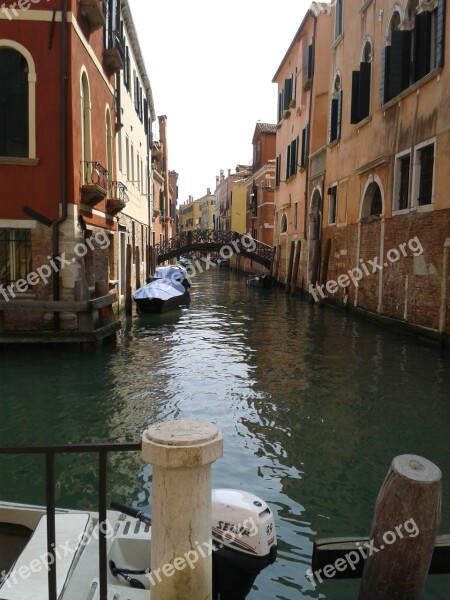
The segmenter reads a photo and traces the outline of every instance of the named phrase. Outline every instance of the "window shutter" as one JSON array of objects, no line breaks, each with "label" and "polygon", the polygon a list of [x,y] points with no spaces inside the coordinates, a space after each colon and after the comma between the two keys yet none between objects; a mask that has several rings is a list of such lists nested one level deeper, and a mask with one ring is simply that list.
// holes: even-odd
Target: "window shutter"
[{"label": "window shutter", "polygon": [[148,134],[148,103],[147,99],[144,98],[144,129],[146,134]]},{"label": "window shutter", "polygon": [[370,112],[370,103],[371,81],[371,63],[361,63],[360,66],[359,89],[359,121],[369,116]]},{"label": "window shutter", "polygon": [[389,88],[389,72],[390,58],[391,48],[392,47],[388,46],[382,49],[380,71],[380,104],[381,106],[386,103],[390,99]]},{"label": "window shutter", "polygon": [[409,86],[410,82],[411,39],[411,31],[404,30],[392,32],[392,38],[389,69],[389,89],[391,98],[397,95]]},{"label": "window shutter", "polygon": [[296,174],[297,168],[298,152],[298,148],[299,138],[297,137],[296,139],[291,142],[291,146],[290,159],[291,159],[290,174],[291,176]]},{"label": "window shutter", "polygon": [[431,56],[431,12],[425,11],[415,16],[414,45],[414,53],[413,80],[416,82],[430,72]]},{"label": "window shutter", "polygon": [[337,135],[338,111],[338,98],[333,98],[331,102],[330,120],[329,137],[329,141],[331,142],[337,139]]},{"label": "window shutter", "polygon": [[279,186],[280,182],[281,166],[281,157],[279,154],[276,158],[276,186]]},{"label": "window shutter", "polygon": [[314,66],[313,59],[314,61],[313,48],[313,44],[310,44],[307,49],[307,68],[306,79],[311,79],[313,75],[314,70]]},{"label": "window shutter", "polygon": [[283,107],[283,94],[281,91],[278,96],[278,117],[277,122],[281,121],[282,117]]},{"label": "window shutter", "polygon": [[307,138],[306,131],[306,126],[302,131],[302,142],[301,155],[300,166],[305,168],[306,164],[306,136]]},{"label": "window shutter", "polygon": [[286,158],[286,178],[287,180],[290,176],[291,158],[291,147],[290,143],[287,147]]},{"label": "window shutter", "polygon": [[436,23],[436,55],[435,66],[439,68],[443,67],[444,61],[444,52],[445,48],[444,44],[445,32],[445,0],[438,0]]},{"label": "window shutter", "polygon": [[352,74],[351,112],[350,124],[355,124],[359,122],[359,99],[360,77],[360,71],[353,71]]},{"label": "window shutter", "polygon": [[341,126],[342,106],[342,96],[343,92],[341,90],[338,95],[337,110],[337,138],[340,138],[341,134]]},{"label": "window shutter", "polygon": [[284,110],[288,110],[290,102],[292,98],[292,79],[290,78],[285,80],[284,95]]}]

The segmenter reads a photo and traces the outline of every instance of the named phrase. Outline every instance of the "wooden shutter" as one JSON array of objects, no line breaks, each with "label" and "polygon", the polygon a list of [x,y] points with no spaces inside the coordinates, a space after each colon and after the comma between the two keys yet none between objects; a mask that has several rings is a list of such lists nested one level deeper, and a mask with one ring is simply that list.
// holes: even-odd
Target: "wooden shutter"
[{"label": "wooden shutter", "polygon": [[314,68],[314,64],[313,62],[314,58],[313,51],[313,44],[310,44],[307,48],[307,64],[306,79],[311,79],[313,75]]},{"label": "wooden shutter", "polygon": [[382,49],[381,57],[380,74],[380,105],[382,105],[389,101],[390,97],[389,88],[389,74],[390,58],[391,48],[392,47],[388,46]]},{"label": "wooden shutter", "polygon": [[147,99],[144,98],[144,129],[146,134],[148,134],[148,103]]},{"label": "wooden shutter", "polygon": [[337,139],[338,115],[338,98],[333,98],[331,102],[330,122],[329,135],[329,141],[331,142]]},{"label": "wooden shutter", "polygon": [[291,158],[291,147],[290,143],[287,147],[286,156],[286,178],[287,180],[290,176]]},{"label": "wooden shutter", "polygon": [[277,122],[281,121],[282,117],[283,107],[283,92],[280,92],[278,96],[278,117]]},{"label": "wooden shutter", "polygon": [[438,0],[436,23],[436,55],[435,66],[439,68],[444,66],[444,55],[445,47],[444,43],[445,37],[445,0]]},{"label": "wooden shutter", "polygon": [[392,39],[390,56],[389,75],[389,86],[390,96],[394,97],[409,86],[410,82],[411,37],[411,32],[406,30],[392,32]]},{"label": "wooden shutter", "polygon": [[299,139],[297,136],[291,143],[290,162],[291,160],[290,172],[290,176],[295,175],[297,170],[298,150]]},{"label": "wooden shutter", "polygon": [[275,185],[278,186],[279,186],[280,182],[281,168],[281,157],[279,154],[276,158],[276,178]]},{"label": "wooden shutter", "polygon": [[306,164],[306,147],[307,137],[306,126],[302,131],[302,142],[301,153],[300,166],[305,168]]},{"label": "wooden shutter", "polygon": [[360,77],[360,71],[352,71],[352,81],[351,104],[351,114],[350,123],[355,124],[359,122],[359,99]]},{"label": "wooden shutter", "polygon": [[427,11],[415,15],[414,48],[413,81],[416,82],[430,72],[431,56],[431,13]]},{"label": "wooden shutter", "polygon": [[371,81],[371,63],[361,63],[360,66],[359,89],[359,121],[369,116],[370,110],[370,103]]},{"label": "wooden shutter", "polygon": [[338,94],[337,111],[337,138],[340,138],[341,134],[341,127],[342,107],[342,96],[343,92],[341,90]]},{"label": "wooden shutter", "polygon": [[288,110],[290,102],[292,98],[292,80],[290,77],[289,79],[285,79],[284,96],[284,110]]}]

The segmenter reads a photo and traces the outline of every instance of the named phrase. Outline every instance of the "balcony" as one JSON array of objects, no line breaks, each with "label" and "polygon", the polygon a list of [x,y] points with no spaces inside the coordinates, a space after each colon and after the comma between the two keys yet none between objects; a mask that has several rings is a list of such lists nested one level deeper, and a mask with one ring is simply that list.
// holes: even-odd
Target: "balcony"
[{"label": "balcony", "polygon": [[106,70],[107,68],[110,72],[115,73],[123,69],[125,61],[125,53],[122,41],[118,32],[112,32],[106,42],[106,47],[103,53],[103,63]]},{"label": "balcony", "polygon": [[83,184],[81,188],[81,199],[83,203],[88,205],[93,206],[104,200],[107,195],[108,185],[108,171],[100,163],[90,161],[82,163],[84,176],[83,179]]},{"label": "balcony", "polygon": [[106,206],[107,212],[112,215],[115,215],[124,209],[129,199],[127,192],[127,187],[123,183],[116,181],[111,181],[109,185],[109,193]]},{"label": "balcony", "polygon": [[103,12],[103,4],[102,0],[79,0],[80,6],[80,12],[82,16],[86,19],[89,24],[91,32],[95,31],[105,25],[105,20]]}]

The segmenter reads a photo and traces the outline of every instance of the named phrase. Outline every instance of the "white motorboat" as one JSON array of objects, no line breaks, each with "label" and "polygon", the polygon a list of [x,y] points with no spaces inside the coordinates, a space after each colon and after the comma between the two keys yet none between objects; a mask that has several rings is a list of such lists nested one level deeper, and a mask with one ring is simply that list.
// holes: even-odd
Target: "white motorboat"
[{"label": "white motorboat", "polygon": [[157,313],[179,307],[180,305],[189,303],[189,283],[186,270],[177,264],[165,267],[158,267],[155,271],[153,277],[149,278],[146,284],[140,288],[133,294],[133,298],[137,305],[140,312],[147,313]]},{"label": "white motorboat", "polygon": [[[55,516],[55,533],[54,558],[47,553],[48,536],[46,509],[42,507],[2,502],[0,506],[0,600],[47,600],[53,597],[59,600],[100,600],[99,549],[100,529],[106,536],[107,598],[117,600],[147,600],[154,581],[150,569],[151,517],[136,509],[116,504],[111,506],[120,510],[108,510],[106,523],[99,523],[98,514],[93,512],[57,509]],[[266,503],[255,495],[241,491],[219,489],[212,492],[213,586],[213,599],[218,600],[242,600],[246,598],[258,573],[275,560],[277,544],[272,512]],[[49,563],[56,572],[56,596],[51,596],[49,589]]]}]

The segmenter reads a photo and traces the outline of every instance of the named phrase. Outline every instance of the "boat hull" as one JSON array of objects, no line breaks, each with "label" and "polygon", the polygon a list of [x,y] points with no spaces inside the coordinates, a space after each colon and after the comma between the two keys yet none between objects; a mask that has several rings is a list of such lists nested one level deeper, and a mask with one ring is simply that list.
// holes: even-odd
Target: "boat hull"
[{"label": "boat hull", "polygon": [[151,314],[156,314],[176,309],[183,305],[188,305],[190,297],[189,292],[185,292],[182,296],[178,296],[165,300],[158,298],[154,298],[134,299],[140,313]]}]

